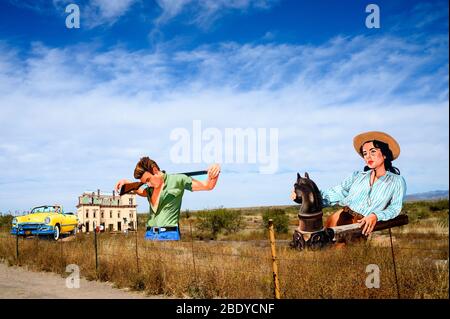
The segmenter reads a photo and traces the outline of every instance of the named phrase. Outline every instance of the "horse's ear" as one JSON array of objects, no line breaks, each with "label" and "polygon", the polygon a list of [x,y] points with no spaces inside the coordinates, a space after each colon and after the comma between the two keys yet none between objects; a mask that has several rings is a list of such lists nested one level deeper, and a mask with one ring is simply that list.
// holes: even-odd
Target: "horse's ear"
[{"label": "horse's ear", "polygon": [[309,173],[305,172],[305,178],[310,179],[308,174]]},{"label": "horse's ear", "polygon": [[297,172],[297,180],[301,178],[300,174]]}]

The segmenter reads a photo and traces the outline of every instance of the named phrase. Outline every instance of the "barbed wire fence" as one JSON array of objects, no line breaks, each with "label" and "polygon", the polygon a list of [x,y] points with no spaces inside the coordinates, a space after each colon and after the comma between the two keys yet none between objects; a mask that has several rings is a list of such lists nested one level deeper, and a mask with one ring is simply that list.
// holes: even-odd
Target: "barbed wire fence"
[{"label": "barbed wire fence", "polygon": [[[220,265],[220,271],[230,271],[236,274],[245,275],[251,274],[261,278],[272,278],[270,285],[273,292],[273,297],[278,299],[282,296],[280,284],[281,277],[278,271],[280,265],[285,269],[287,265],[301,263],[313,265],[318,265],[318,252],[313,252],[312,255],[304,256],[300,251],[297,257],[280,257],[278,245],[282,245],[282,250],[287,248],[289,240],[275,240],[275,233],[273,229],[273,223],[269,223],[267,242],[266,255],[242,253],[207,250],[209,245],[223,245],[228,249],[228,241],[219,242],[215,241],[206,242],[195,240],[192,231],[192,224],[189,222],[189,238],[177,243],[147,241],[142,238],[142,234],[139,229],[126,235],[118,235],[123,237],[124,241],[119,242],[110,240],[107,233],[76,234],[75,237],[80,236],[93,239],[90,245],[89,241],[68,241],[60,240],[54,243],[58,251],[61,270],[65,268],[66,256],[70,254],[70,247],[65,248],[66,244],[78,246],[88,244],[89,248],[85,252],[95,266],[95,272],[98,278],[103,265],[108,262],[112,262],[116,259],[124,256],[125,252],[135,258],[134,265],[137,274],[142,274],[141,264],[155,254],[161,260],[168,260],[168,264],[183,267],[190,265],[193,272],[194,283],[198,285],[202,274],[208,271],[219,271],[219,266],[211,264],[212,259],[223,261]],[[415,251],[435,253],[447,260],[446,265],[448,271],[448,242],[446,247],[433,248],[427,247],[402,246],[393,241],[391,228],[389,231],[389,247],[392,258],[392,264],[394,275],[393,281],[395,285],[396,297],[401,299],[401,288],[398,277],[398,272],[403,270],[401,266],[396,263],[396,252],[407,251]],[[14,249],[7,250],[11,256],[3,256],[0,250],[0,258],[9,257],[15,260],[18,265],[27,262],[21,258],[26,245],[31,240],[18,236],[10,235],[7,229],[0,229],[0,239],[2,247],[10,246]],[[227,260],[232,260],[244,263],[250,261],[259,265],[258,270],[246,268],[238,269],[234,266],[228,266]],[[38,235],[30,238],[34,240],[34,253],[38,254],[43,246]],[[369,244],[367,249],[373,249],[379,246],[373,246]]]}]

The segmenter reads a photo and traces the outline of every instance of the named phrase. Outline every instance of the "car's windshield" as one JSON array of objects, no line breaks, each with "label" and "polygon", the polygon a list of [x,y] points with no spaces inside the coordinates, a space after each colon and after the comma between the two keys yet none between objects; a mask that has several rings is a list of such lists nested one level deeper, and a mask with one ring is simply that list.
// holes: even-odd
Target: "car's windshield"
[{"label": "car's windshield", "polygon": [[38,206],[40,207],[35,207],[31,210],[31,214],[38,213],[51,213],[49,212],[56,213],[61,213],[62,211],[61,207],[59,206]]}]

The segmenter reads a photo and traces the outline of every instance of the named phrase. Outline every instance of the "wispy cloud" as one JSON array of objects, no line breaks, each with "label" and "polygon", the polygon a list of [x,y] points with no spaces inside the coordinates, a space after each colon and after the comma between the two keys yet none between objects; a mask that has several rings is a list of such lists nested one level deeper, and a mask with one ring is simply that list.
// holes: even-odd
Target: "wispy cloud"
[{"label": "wispy cloud", "polygon": [[263,10],[268,9],[277,4],[280,0],[156,0],[162,11],[158,18],[155,21],[156,26],[164,24],[182,14],[187,14],[187,23],[194,24],[201,28],[205,29],[209,27],[218,19],[231,11],[245,12],[252,9],[259,10]]},{"label": "wispy cloud", "polygon": [[[351,143],[353,135],[365,130],[384,130],[395,136],[401,144],[402,154],[395,164],[406,178],[409,192],[448,188],[449,137],[448,130],[448,33],[421,33],[420,29],[407,37],[386,32],[378,35],[337,36],[319,45],[220,43],[199,46],[191,50],[178,50],[162,46],[157,50],[130,50],[117,46],[104,51],[93,42],[53,48],[38,41],[23,49],[0,41],[0,210],[27,209],[34,205],[59,201],[72,208],[78,195],[88,189],[111,190],[117,178],[131,177],[136,160],[143,155],[153,156],[169,173],[204,168],[207,164],[178,165],[171,163],[169,153],[172,143],[169,137],[172,129],[182,127],[191,130],[193,120],[201,120],[204,128],[279,128],[279,173],[270,176],[258,174],[255,165],[224,164],[223,175],[214,194],[197,194],[184,198],[185,208],[280,204],[289,204],[289,193],[297,170],[309,172],[322,188],[336,184],[352,171],[361,168],[362,162],[354,152]],[[107,24],[120,18],[135,2],[128,1],[128,6],[108,8],[106,2],[97,4],[98,16]],[[167,21],[187,10],[187,6],[203,1],[178,2],[179,7],[168,9]],[[230,2],[245,9],[257,4],[249,1]],[[423,15],[433,14],[423,8]],[[246,194],[238,199],[235,194]]]},{"label": "wispy cloud", "polygon": [[428,27],[432,27],[438,23],[443,27],[448,28],[448,1],[434,1],[430,2],[418,2],[411,10],[407,10],[399,14],[387,17],[392,24],[391,31],[400,31],[411,30],[411,28],[415,28],[419,32],[424,32]]},{"label": "wispy cloud", "polygon": [[66,6],[73,3],[79,5],[81,13],[80,15],[82,20],[83,26],[91,29],[100,26],[110,26],[114,24],[130,10],[134,4],[141,2],[138,0],[122,0],[118,1],[104,0],[81,0],[79,1],[63,0],[7,0],[12,4],[20,8],[32,10],[40,14],[51,15],[66,15],[65,10]]},{"label": "wispy cloud", "polygon": [[91,0],[89,4],[83,11],[86,15],[87,25],[88,27],[92,28],[96,27],[100,25],[112,25],[118,21],[121,17],[125,15],[130,8],[139,1],[137,0],[123,0],[119,1],[101,0]]},{"label": "wispy cloud", "polygon": [[[87,189],[111,190],[117,178],[131,176],[131,170],[139,156],[150,155],[159,161],[164,168],[172,172],[195,168],[171,164],[169,156],[171,130],[177,127],[191,128],[193,119],[201,119],[204,126],[222,129],[229,127],[274,127],[279,129],[280,172],[273,176],[257,175],[255,166],[232,164],[225,168],[239,174],[225,174],[214,196],[201,195],[187,196],[185,203],[188,208],[236,204],[233,194],[243,186],[242,193],[251,185],[253,191],[236,205],[264,204],[258,194],[266,192],[268,180],[274,191],[265,196],[267,203],[288,203],[288,193],[296,170],[308,170],[322,187],[331,186],[362,164],[351,145],[352,136],[364,130],[384,130],[396,136],[402,146],[402,156],[396,163],[408,180],[411,191],[448,187],[448,59],[448,37],[438,35],[410,40],[391,36],[373,37],[336,37],[321,45],[243,45],[228,43],[199,47],[191,51],[130,51],[119,47],[103,52],[87,44],[54,49],[35,42],[23,59],[16,54],[18,49],[3,43],[0,47],[0,104],[2,111],[0,117],[0,166],[5,168],[0,176],[2,209],[17,207],[24,209],[44,201],[53,201],[56,196],[73,206],[77,195]],[[195,164],[196,168],[203,168],[207,164]]]},{"label": "wispy cloud", "polygon": [[447,28],[448,26],[448,2],[440,1],[435,3],[423,2],[416,5],[412,11],[411,17],[415,22],[415,26],[418,28],[422,28],[435,22],[440,20],[447,21]]},{"label": "wispy cloud", "polygon": [[[281,0],[156,0],[156,4],[160,8],[161,12],[158,17],[154,20],[156,30],[152,30],[153,34],[157,32],[160,26],[168,23],[180,15],[185,15],[183,23],[193,24],[203,29],[207,28],[224,15],[234,12],[244,13],[250,10],[266,10],[277,4]],[[65,15],[65,8],[68,4],[75,3],[80,6],[82,23],[84,27],[91,29],[101,26],[105,27],[112,26],[129,12],[134,5],[139,5],[141,10],[143,6],[142,0],[122,0],[118,1],[104,0],[81,0],[76,2],[68,0],[6,0],[17,7],[35,11],[40,14],[51,15]],[[144,14],[150,17],[150,12]]]}]

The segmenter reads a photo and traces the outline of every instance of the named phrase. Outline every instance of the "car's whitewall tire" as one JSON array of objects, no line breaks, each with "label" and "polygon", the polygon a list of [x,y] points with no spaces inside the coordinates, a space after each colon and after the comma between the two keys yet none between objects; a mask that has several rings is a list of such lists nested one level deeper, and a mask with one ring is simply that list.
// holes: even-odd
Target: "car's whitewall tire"
[{"label": "car's whitewall tire", "polygon": [[60,227],[59,225],[55,225],[53,237],[54,240],[56,241],[60,239]]}]

